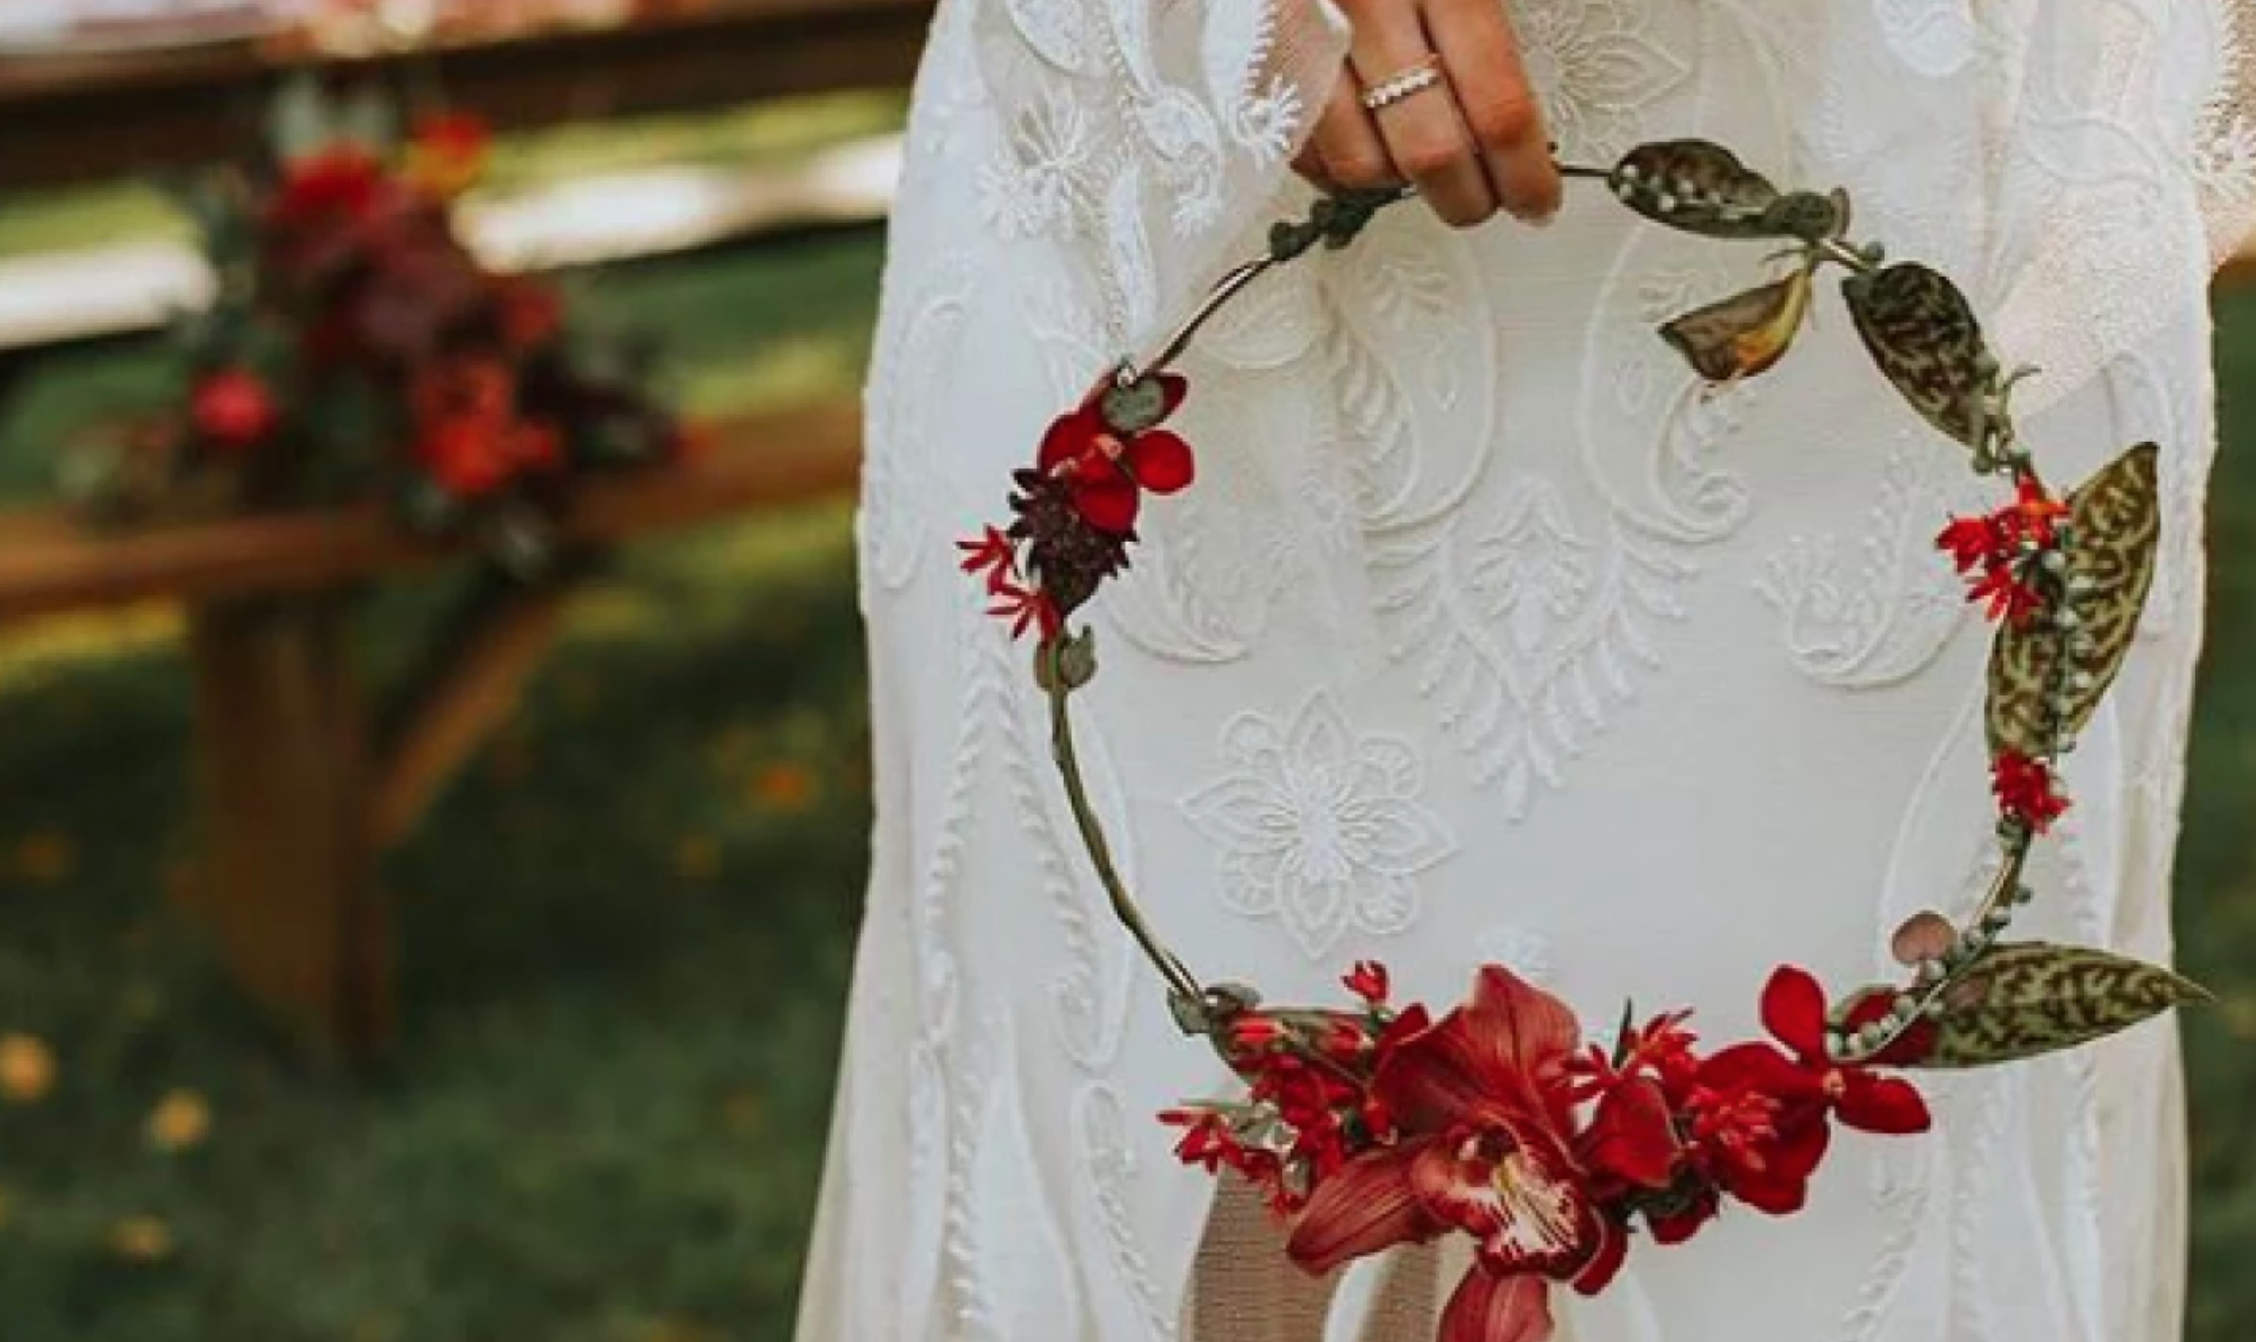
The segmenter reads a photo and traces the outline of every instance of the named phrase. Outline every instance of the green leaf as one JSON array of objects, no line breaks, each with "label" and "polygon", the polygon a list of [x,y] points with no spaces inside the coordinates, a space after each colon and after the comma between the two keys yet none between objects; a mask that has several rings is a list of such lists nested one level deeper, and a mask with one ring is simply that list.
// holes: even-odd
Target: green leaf
[{"label": "green leaf", "polygon": [[1872,272],[1853,274],[1842,285],[1857,330],[1880,371],[1923,418],[1939,430],[1970,447],[1981,447],[1989,425],[1988,401],[1998,392],[1998,365],[1987,349],[1980,325],[1963,293],[1945,275],[1915,263],[1903,263]]},{"label": "green leaf", "polygon": [[[1990,749],[2040,756],[2053,750],[2052,731],[2063,726],[2071,735],[2082,731],[2115,680],[2131,647],[2155,571],[2160,539],[2157,446],[2142,443],[2097,472],[2069,497],[2068,608],[2076,613],[2080,649],[2071,649],[2062,632],[2041,617],[2020,628],[2009,623],[2000,629],[1992,650],[1986,723]],[[2050,702],[2057,695],[2066,710],[2056,718]],[[2067,666],[2057,665],[2065,650]]]},{"label": "green leaf", "polygon": [[1942,1069],[1963,1069],[2016,1061],[2074,1048],[2120,1032],[2181,1005],[2211,1000],[2205,990],[2167,969],[2088,948],[2031,943],[1998,947],[1947,991],[1934,1050],[1917,1066]]}]

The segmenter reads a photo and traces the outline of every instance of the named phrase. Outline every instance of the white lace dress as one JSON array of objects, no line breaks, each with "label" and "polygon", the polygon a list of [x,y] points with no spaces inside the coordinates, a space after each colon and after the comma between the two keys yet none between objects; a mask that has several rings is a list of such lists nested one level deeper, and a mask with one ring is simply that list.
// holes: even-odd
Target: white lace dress
[{"label": "white lace dress", "polygon": [[[1931,542],[1943,515],[1985,506],[1960,449],[1921,424],[1871,370],[1835,298],[1777,374],[1704,398],[1653,326],[1759,276],[1764,256],[1647,227],[1604,200],[1576,198],[1554,227],[1454,233],[1404,208],[1350,251],[1291,268],[1199,346],[1183,430],[1201,452],[1198,487],[1147,509],[1133,577],[1098,603],[1105,673],[1079,704],[1100,806],[1160,927],[1204,976],[1260,982],[1274,1000],[1331,1002],[1352,959],[1388,961],[1403,995],[1452,1003],[1482,960],[1515,966],[1603,1024],[1623,1006],[1692,1005],[1714,1038],[1747,1037],[1767,969],[1790,958],[1844,984],[1886,965],[1886,932],[1919,908],[1962,908],[1989,845],[1978,700],[1985,632]],[[1097,371],[1162,328],[1278,213],[1306,202],[1283,166],[1340,61],[1337,25],[1316,0],[944,0],[917,95],[869,402],[871,436],[861,536],[878,757],[875,864],[800,1335],[806,1341],[1423,1342],[1445,1265],[1423,1250],[1315,1283],[1288,1266],[1259,1213],[1173,1161],[1155,1110],[1228,1085],[1211,1054],[1173,1029],[1158,986],[1108,919],[1053,782],[1028,666],[953,567],[951,542],[1000,513],[1010,472]],[[1566,157],[1602,163],[1643,137],[1721,139],[1780,182],[1853,191],[1858,235],[1944,268],[1975,297],[2002,358],[2046,368],[2020,397],[2026,438],[2061,480],[2144,438],[2162,442],[2167,548],[2138,651],[2068,770],[2078,805],[2038,873],[2037,931],[2167,958],[2170,875],[2203,587],[2200,514],[2213,441],[2206,278],[2256,214],[2256,126],[2243,111],[2250,49],[2228,30],[2243,0],[1509,0]],[[1571,1342],[2175,1342],[2182,1305],[2184,1153],[2175,1037],[2161,1024],[2072,1056],[1938,1082],[1930,1137],[1842,1144],[1795,1222],[1738,1213],[1683,1249],[1638,1248],[1619,1287],[1561,1318]]]}]

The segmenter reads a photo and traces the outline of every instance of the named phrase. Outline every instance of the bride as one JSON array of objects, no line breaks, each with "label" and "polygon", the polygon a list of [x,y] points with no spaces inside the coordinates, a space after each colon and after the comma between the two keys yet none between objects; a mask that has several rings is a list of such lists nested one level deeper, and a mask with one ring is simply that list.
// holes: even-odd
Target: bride
[{"label": "bride", "polygon": [[[2078,805],[2035,871],[2034,932],[2167,960],[2171,866],[2204,582],[2200,520],[2213,438],[2207,276],[2256,221],[2256,57],[2234,0],[1311,0],[943,0],[916,98],[867,403],[870,438],[860,536],[877,745],[875,862],[799,1335],[807,1342],[945,1339],[1423,1342],[1458,1267],[1421,1248],[1310,1279],[1245,1189],[1177,1166],[1155,1111],[1229,1088],[1213,1053],[1182,1037],[1105,906],[1046,762],[1046,727],[1025,661],[951,564],[1057,413],[1121,356],[1144,348],[1317,187],[1414,183],[1425,207],[1389,210],[1358,245],[1281,271],[1208,331],[1185,367],[1199,392],[1176,426],[1198,447],[1199,488],[1145,508],[1135,566],[1096,612],[1107,662],[1079,714],[1096,806],[1156,921],[1202,964],[1290,1001],[1332,1001],[1351,961],[1384,959],[1404,998],[1456,1001],[1478,964],[1503,964],[1570,1004],[1596,1039],[1622,1014],[1621,990],[1694,1007],[1714,1038],[1757,1031],[1750,986],[1786,958],[1848,983],[1888,965],[1888,931],[1918,909],[1968,907],[1988,853],[1979,690],[1986,633],[1932,542],[1935,518],[1987,506],[1961,449],[1904,412],[1825,303],[1790,375],[1707,393],[1652,332],[1661,320],[1765,277],[1762,248],[1714,248],[1562,188],[1551,159],[1607,166],[1639,141],[1699,136],[1728,144],[1776,181],[1850,189],[1859,235],[1936,266],[1968,291],[2003,359],[2044,369],[2015,396],[2025,437],[2070,481],[2137,440],[2159,441],[2166,550],[2128,670],[2066,769]],[[2185,1202],[2181,1090],[2174,1033],[2152,1024],[2104,1047],[1932,1083],[1933,1131],[1890,1143],[1845,1138],[1791,1227],[1742,1210],[1685,1248],[1641,1255],[1602,1298],[1561,1304],[1560,1337],[1591,1342],[2167,1342],[2180,1336]]]}]

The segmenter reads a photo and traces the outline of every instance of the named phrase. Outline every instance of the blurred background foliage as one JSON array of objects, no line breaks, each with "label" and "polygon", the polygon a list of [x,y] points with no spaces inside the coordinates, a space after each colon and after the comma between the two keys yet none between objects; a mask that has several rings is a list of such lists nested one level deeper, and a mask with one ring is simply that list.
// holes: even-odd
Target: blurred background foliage
[{"label": "blurred background foliage", "polygon": [[[188,687],[174,614],[139,611],[60,619],[0,641],[0,1330],[8,1342],[454,1342],[689,1342],[785,1339],[816,1182],[870,820],[849,514],[844,503],[631,546],[596,583],[518,717],[383,874],[400,916],[403,1040],[390,1074],[354,1079],[303,1069],[244,1011],[161,898],[194,836],[163,827],[188,810]],[[2213,502],[2213,631],[2195,744],[2179,895],[2184,960],[2224,1001],[2191,1019],[2198,1197],[2192,1342],[2240,1342],[2256,1312],[2256,1153],[2242,1137],[2256,1107],[2256,861],[2246,809],[2256,789],[2256,295],[2256,291],[2221,299],[2227,430]],[[854,391],[869,344],[882,239],[865,228],[614,267],[582,279],[610,316],[664,330],[689,408],[710,412]],[[898,100],[865,98],[525,138],[504,147],[500,176],[523,184],[599,167],[700,158],[776,163],[896,121]],[[128,340],[20,362],[0,398],[0,499],[49,493],[55,442],[103,408],[149,393],[162,361]],[[0,206],[0,254],[171,229],[153,197],[123,185]],[[386,586],[364,626],[369,666],[380,675],[449,595],[447,579]]]}]

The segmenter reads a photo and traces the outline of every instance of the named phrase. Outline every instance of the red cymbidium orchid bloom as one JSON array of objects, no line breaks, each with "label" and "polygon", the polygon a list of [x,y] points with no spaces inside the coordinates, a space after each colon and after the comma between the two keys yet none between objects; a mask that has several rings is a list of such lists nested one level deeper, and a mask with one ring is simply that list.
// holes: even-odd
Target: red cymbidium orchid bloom
[{"label": "red cymbidium orchid bloom", "polygon": [[1772,1215],[1791,1214],[1806,1204],[1808,1182],[1830,1143],[1832,1119],[1860,1131],[1887,1136],[1926,1132],[1932,1120],[1918,1089],[1901,1079],[1878,1075],[1867,1066],[1837,1062],[1825,1048],[1827,1001],[1817,979],[1798,967],[1780,966],[1769,981],[1762,997],[1762,1021],[1784,1048],[1761,1042],[1742,1044],[1719,1052],[1702,1066],[1699,1080],[1705,1094],[1699,1107],[1715,1128],[1709,1149],[1712,1176],[1731,1195]]},{"label": "red cymbidium orchid bloom", "polygon": [[1478,1240],[1477,1263],[1459,1286],[1444,1316],[1441,1342],[1539,1342],[1551,1334],[1547,1282],[1566,1282],[1590,1294],[1602,1289],[1619,1267],[1626,1245],[1623,1229],[1600,1205],[1597,1188],[1603,1181],[1666,1184],[1676,1163],[1677,1145],[1659,1089],[1648,1080],[1626,1085],[1604,1098],[1589,1131],[1578,1142],[1568,1064],[1578,1044],[1579,1028],[1565,1005],[1500,968],[1487,966],[1478,977],[1471,1002],[1389,1052],[1373,1074],[1372,1093],[1399,1125],[1396,1143],[1361,1154],[1317,1188],[1291,1237],[1289,1253],[1304,1269],[1321,1274],[1351,1259],[1459,1229]]},{"label": "red cymbidium orchid bloom", "polygon": [[1167,496],[1188,487],[1196,474],[1193,453],[1185,439],[1156,425],[1178,409],[1188,392],[1188,380],[1176,374],[1159,374],[1156,379],[1163,392],[1163,410],[1154,425],[1135,432],[1119,431],[1108,422],[1103,411],[1104,392],[1111,382],[1103,383],[1075,410],[1054,422],[1043,439],[1038,458],[1039,470],[1068,482],[1076,510],[1092,527],[1118,536],[1133,531],[1144,491]]}]

